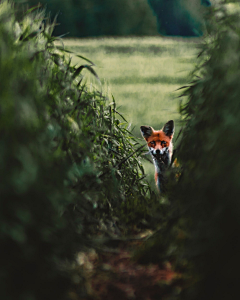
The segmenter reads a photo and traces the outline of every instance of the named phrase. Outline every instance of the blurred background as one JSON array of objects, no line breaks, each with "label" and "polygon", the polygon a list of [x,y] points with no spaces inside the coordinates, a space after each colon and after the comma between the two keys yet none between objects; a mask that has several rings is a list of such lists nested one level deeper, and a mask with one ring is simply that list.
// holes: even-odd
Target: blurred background
[{"label": "blurred background", "polygon": [[[123,0],[90,0],[86,1],[82,0],[44,0],[40,1],[36,0],[30,0],[26,2],[31,6],[37,5],[40,2],[42,6],[46,8],[53,18],[57,15],[59,26],[56,26],[54,33],[56,35],[60,35],[68,33],[68,37],[118,36],[141,35],[155,35],[159,33],[164,35],[177,36],[198,36],[203,34],[203,18],[207,8],[211,6],[210,0],[137,0],[133,1]],[[24,2],[20,0],[15,2]]]}]

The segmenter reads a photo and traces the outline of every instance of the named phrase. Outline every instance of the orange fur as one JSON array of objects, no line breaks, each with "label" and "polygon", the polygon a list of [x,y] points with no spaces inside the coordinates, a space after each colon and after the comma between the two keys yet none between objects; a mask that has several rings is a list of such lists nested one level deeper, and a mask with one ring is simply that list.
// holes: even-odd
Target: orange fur
[{"label": "orange fur", "polygon": [[[153,130],[153,132],[151,136],[145,139],[147,142],[148,146],[153,148],[161,150],[162,149],[165,147],[169,147],[170,144],[172,139],[172,136],[168,137],[162,130],[157,131]],[[166,142],[166,145],[163,147],[161,144],[162,141]],[[151,144],[151,142],[155,142],[157,144],[153,145]]]},{"label": "orange fur", "polygon": [[174,132],[174,123],[172,119],[164,125],[163,129],[159,130],[155,130],[149,126],[141,126],[140,128],[142,135],[146,141],[155,166],[155,178],[156,184],[160,192],[165,191],[165,173],[171,162],[172,155],[173,149],[172,141]]}]

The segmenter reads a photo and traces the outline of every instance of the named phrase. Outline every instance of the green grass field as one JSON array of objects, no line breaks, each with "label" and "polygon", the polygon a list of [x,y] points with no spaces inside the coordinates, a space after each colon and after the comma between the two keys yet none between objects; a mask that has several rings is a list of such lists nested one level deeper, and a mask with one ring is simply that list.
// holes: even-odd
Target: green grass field
[{"label": "green grass field", "polygon": [[[65,48],[73,51],[93,61],[97,65],[95,69],[103,85],[99,85],[92,75],[87,75],[89,79],[111,97],[111,93],[116,101],[118,109],[131,124],[134,135],[141,138],[139,128],[142,125],[149,125],[159,130],[167,120],[174,119],[176,126],[175,137],[180,129],[179,120],[179,101],[177,97],[180,93],[175,90],[189,82],[189,73],[193,70],[196,59],[197,49],[199,39],[175,39],[159,37],[151,37],[139,38],[108,38],[86,39],[64,39]],[[146,161],[144,165],[147,173],[151,173],[150,179],[153,178],[153,166]],[[72,57],[72,62],[82,64],[82,60],[76,57]]]}]

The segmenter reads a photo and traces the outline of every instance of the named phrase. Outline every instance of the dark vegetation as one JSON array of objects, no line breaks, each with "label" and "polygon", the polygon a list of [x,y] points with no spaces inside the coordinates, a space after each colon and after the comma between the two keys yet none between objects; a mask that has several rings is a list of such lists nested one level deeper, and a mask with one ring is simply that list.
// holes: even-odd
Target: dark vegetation
[{"label": "dark vegetation", "polygon": [[193,279],[191,288],[187,289],[184,295],[184,299],[233,299],[239,297],[238,275],[240,266],[239,251],[240,251],[239,234],[240,226],[239,222],[240,216],[239,202],[240,196],[239,166],[240,132],[239,120],[240,116],[240,89],[239,85],[240,65],[240,29],[239,13],[230,15],[225,12],[224,8],[217,9],[211,19],[211,32],[202,46],[202,50],[199,55],[199,63],[193,77],[193,82],[185,89],[184,94],[188,96],[188,102],[182,105],[182,113],[185,118],[186,124],[180,145],[178,155],[184,169],[175,194],[179,205],[183,228],[187,230],[184,256],[190,263],[190,273]]},{"label": "dark vegetation", "polygon": [[158,29],[159,33],[169,36],[181,36],[188,37],[201,36],[203,33],[203,19],[199,19],[191,13],[191,10],[189,6],[191,6],[193,1],[195,6],[198,6],[198,10],[202,8],[200,6],[208,7],[211,6],[211,1],[207,0],[186,1],[174,0],[167,0],[169,1],[161,0],[148,0],[148,1],[154,12],[157,18]]},{"label": "dark vegetation", "polygon": [[41,12],[15,10],[6,0],[0,4],[0,154],[1,189],[0,208],[1,269],[0,273],[1,299],[64,299],[69,286],[68,276],[62,267],[63,260],[72,259],[74,254],[94,242],[92,236],[105,231],[109,236],[120,230],[125,233],[133,224],[147,224],[153,206],[158,201],[144,179],[144,171],[138,157],[144,149],[128,130],[128,125],[122,116],[117,112],[115,101],[111,103],[101,92],[90,87],[84,80],[83,74],[84,69],[97,79],[93,63],[86,59],[79,57],[81,64],[73,66],[64,45],[57,49],[54,45],[54,39],[51,35],[53,27]]},{"label": "dark vegetation", "polygon": [[50,13],[52,18],[58,13],[58,23],[60,26],[57,25],[54,30],[54,35],[58,36],[66,33],[68,37],[83,37],[108,35],[113,36],[140,35],[157,35],[157,29],[156,20],[148,4],[147,0],[137,0],[133,1],[123,0],[87,0],[68,1],[56,0],[44,0],[40,1],[36,0],[28,0],[27,2],[30,7],[36,5],[40,2],[43,8],[46,7],[48,13]]},{"label": "dark vegetation", "polygon": [[[202,36],[204,29],[203,10],[211,6],[211,0],[137,0],[133,1],[123,0],[79,0],[75,1],[49,0],[28,0],[24,2],[31,7],[36,5],[40,2],[42,7],[45,8],[52,18],[58,14],[58,26],[54,27],[54,36],[65,35],[69,37],[90,37],[103,36],[156,35],[159,33],[163,35],[191,37],[196,36]],[[13,2],[22,2],[22,0],[16,0]]]}]

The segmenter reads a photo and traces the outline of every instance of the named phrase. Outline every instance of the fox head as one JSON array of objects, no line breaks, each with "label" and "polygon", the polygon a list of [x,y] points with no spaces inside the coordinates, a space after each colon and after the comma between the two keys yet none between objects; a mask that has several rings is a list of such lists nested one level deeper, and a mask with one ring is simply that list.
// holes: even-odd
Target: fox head
[{"label": "fox head", "polygon": [[173,147],[172,144],[172,140],[174,132],[174,124],[173,120],[169,120],[164,126],[161,130],[154,130],[152,127],[148,126],[141,126],[140,128],[142,135],[146,141],[150,152],[153,158],[155,165],[163,164],[167,166],[169,165],[171,160]]}]

